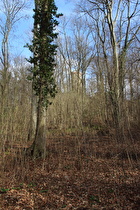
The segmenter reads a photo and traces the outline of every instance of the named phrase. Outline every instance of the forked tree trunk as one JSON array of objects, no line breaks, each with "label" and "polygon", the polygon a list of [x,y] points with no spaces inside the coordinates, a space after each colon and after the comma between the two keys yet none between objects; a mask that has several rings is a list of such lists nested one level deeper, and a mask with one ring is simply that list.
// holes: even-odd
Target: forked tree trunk
[{"label": "forked tree trunk", "polygon": [[30,148],[27,149],[26,154],[29,155],[34,156],[32,157],[37,158],[42,157],[40,158],[45,158],[46,154],[46,109],[42,107],[40,100],[38,101],[37,114],[37,118],[35,134],[35,138]]},{"label": "forked tree trunk", "polygon": [[46,110],[42,105],[41,97],[42,97],[40,93],[38,104],[37,111],[37,121],[36,132],[35,136],[34,147],[33,156],[36,157],[40,156],[41,157],[45,157],[46,151]]},{"label": "forked tree trunk", "polygon": [[[48,97],[54,97],[56,92],[56,87],[53,73],[55,64],[54,63],[54,57],[56,53],[56,46],[53,41],[57,37],[57,33],[53,32],[58,23],[55,19],[61,16],[57,12],[57,8],[55,5],[54,0],[34,0],[35,5],[34,26],[33,30],[34,34],[32,45],[28,45],[30,50],[33,54],[33,58],[31,56],[29,62],[34,65],[31,69],[32,75],[31,79],[33,82],[33,89],[38,100],[37,107],[37,115],[36,128],[34,140],[32,146],[28,150],[30,154],[34,157],[40,157],[45,158],[46,150],[46,110],[49,104]],[[34,102],[31,107],[34,108]],[[34,117],[32,112],[32,119]],[[32,130],[34,126],[31,126]]]},{"label": "forked tree trunk", "polygon": [[[37,121],[38,125],[36,131],[35,139],[33,145],[33,156],[36,157],[40,157],[45,158],[46,154],[46,110],[42,110],[41,109],[40,113],[37,114],[41,115],[37,117]],[[42,109],[42,107],[40,108]]]}]

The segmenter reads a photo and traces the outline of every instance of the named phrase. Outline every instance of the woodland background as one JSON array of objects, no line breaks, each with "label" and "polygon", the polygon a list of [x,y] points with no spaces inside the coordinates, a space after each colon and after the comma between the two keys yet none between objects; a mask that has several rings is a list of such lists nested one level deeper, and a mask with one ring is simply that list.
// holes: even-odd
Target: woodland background
[{"label": "woodland background", "polygon": [[1,204],[0,209],[79,209],[132,209],[138,209],[140,204],[139,189],[139,182],[140,152],[139,153],[140,128],[140,53],[139,14],[140,4],[138,0],[134,1],[125,0],[117,1],[81,1],[76,5],[75,14],[70,19],[64,16],[59,19],[60,24],[58,28],[59,35],[56,41],[58,46],[56,58],[56,64],[54,75],[57,87],[57,93],[55,99],[50,99],[52,103],[47,110],[46,122],[47,144],[47,159],[32,161],[29,157],[25,158],[21,152],[32,144],[28,138],[29,132],[31,111],[32,89],[32,83],[29,79],[31,66],[23,56],[13,56],[10,51],[11,37],[11,33],[17,33],[14,27],[23,16],[28,5],[26,1],[10,1],[2,0],[3,4],[3,10],[1,10],[0,27],[1,40],[0,44],[0,149],[1,179],[0,184]]}]

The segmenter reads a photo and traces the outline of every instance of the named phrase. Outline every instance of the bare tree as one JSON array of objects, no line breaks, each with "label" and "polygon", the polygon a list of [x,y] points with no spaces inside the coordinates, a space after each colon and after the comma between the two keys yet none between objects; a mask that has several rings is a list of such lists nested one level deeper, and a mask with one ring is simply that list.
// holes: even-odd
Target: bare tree
[{"label": "bare tree", "polygon": [[76,60],[76,64],[75,69],[78,74],[79,80],[81,76],[82,78],[82,93],[85,93],[86,89],[86,73],[94,57],[94,49],[93,42],[91,46],[91,31],[89,27],[88,28],[87,20],[85,19],[80,19],[82,18],[77,19],[75,18],[72,23],[73,23],[73,31],[75,43],[74,44],[75,48],[74,49],[74,59]]},{"label": "bare tree", "polygon": [[[91,39],[90,28],[88,28],[86,20],[76,19],[74,16],[69,22],[65,20],[64,20],[62,29],[61,34],[61,36],[58,41],[58,54],[59,58],[58,60],[58,64],[60,67],[61,77],[63,72],[63,82],[64,80],[66,84],[67,82],[67,91],[71,90],[79,92],[86,92],[86,72],[94,56],[94,53],[93,46],[91,46]],[[77,85],[75,85],[76,89],[72,84],[72,80],[73,74],[72,72],[76,72],[77,81]],[[67,32],[67,27],[69,27],[69,31],[71,31],[68,35]],[[81,87],[78,85],[80,80],[81,80]],[[80,87],[80,91],[78,90],[78,87]]]},{"label": "bare tree", "polygon": [[1,76],[0,80],[1,96],[1,107],[5,106],[4,105],[4,102],[7,97],[8,92],[8,88],[11,75],[10,70],[9,72],[10,62],[10,56],[9,45],[10,35],[14,26],[16,23],[16,22],[20,20],[24,15],[22,16],[21,12],[25,9],[27,5],[25,0],[2,0],[0,4],[1,8],[0,25],[0,33],[2,38],[1,47],[0,61],[1,66],[1,70],[0,72]]},{"label": "bare tree", "polygon": [[[80,2],[80,11],[86,13],[95,26],[96,24],[97,31],[96,31],[100,39],[103,49],[104,57],[106,62],[107,72],[107,76],[109,88],[109,95],[111,102],[113,110],[113,118],[117,133],[118,134],[122,132],[121,130],[123,123],[123,119],[124,111],[123,107],[124,93],[125,80],[126,70],[125,66],[126,64],[126,60],[127,52],[130,46],[133,42],[140,29],[139,25],[137,23],[137,19],[139,2],[138,0],[134,1],[127,0],[129,1],[121,0],[117,1],[113,0],[100,1],[100,0],[95,1],[93,0],[87,0],[86,2],[84,1]],[[120,136],[117,137],[120,139]]]}]

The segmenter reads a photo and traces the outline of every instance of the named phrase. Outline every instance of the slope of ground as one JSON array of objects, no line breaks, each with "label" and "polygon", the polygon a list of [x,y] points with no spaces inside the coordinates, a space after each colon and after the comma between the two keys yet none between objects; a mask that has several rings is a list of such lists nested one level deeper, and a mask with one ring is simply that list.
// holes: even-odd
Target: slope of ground
[{"label": "slope of ground", "polygon": [[117,144],[110,134],[96,135],[88,132],[76,134],[72,133],[63,135],[57,134],[55,133],[49,136],[47,142],[47,156],[45,160],[32,160],[29,158],[23,158],[20,154],[19,149],[16,155],[17,149],[10,150],[1,155],[0,189],[0,210],[17,210],[28,210],[32,209],[37,210],[54,209],[81,209],[85,209],[123,210],[127,209],[138,210],[140,206],[140,173],[139,169],[140,155],[140,148],[138,142],[127,141],[127,142]]}]

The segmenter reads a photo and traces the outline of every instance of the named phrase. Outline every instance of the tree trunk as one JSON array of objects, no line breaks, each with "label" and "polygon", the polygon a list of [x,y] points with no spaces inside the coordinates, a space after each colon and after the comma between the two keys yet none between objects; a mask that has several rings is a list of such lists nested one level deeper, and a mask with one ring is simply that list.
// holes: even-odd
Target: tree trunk
[{"label": "tree trunk", "polygon": [[[55,5],[54,0],[46,1],[38,0],[34,0],[35,5],[34,26],[33,30],[34,34],[32,45],[28,45],[29,49],[33,53],[33,57],[30,57],[29,62],[34,65],[31,71],[32,73],[33,89],[38,99],[37,110],[37,116],[35,136],[34,142],[27,152],[27,154],[29,150],[29,154],[36,158],[40,157],[45,158],[46,150],[46,110],[49,104],[48,96],[50,97],[54,97],[56,92],[56,87],[54,77],[54,70],[55,62],[54,57],[56,54],[56,50],[57,46],[55,45],[53,40],[57,37],[57,33],[53,32],[58,23],[55,19],[61,16],[57,12],[57,8]],[[32,115],[31,119],[35,118],[33,114],[34,103],[32,105]],[[32,125],[31,130],[32,134],[28,134],[32,136],[34,125]]]},{"label": "tree trunk", "polygon": [[32,89],[31,103],[31,107],[30,120],[29,130],[28,137],[28,141],[34,141],[35,137],[36,130],[37,120],[37,105],[36,107],[37,102],[37,98],[34,93],[33,88]]},{"label": "tree trunk", "polygon": [[38,107],[37,116],[37,125],[35,139],[33,143],[33,156],[36,157],[40,157],[45,158],[46,154],[46,110],[39,105]]},{"label": "tree trunk", "polygon": [[[34,157],[35,158],[40,158],[38,157],[45,158],[46,154],[46,109],[43,107],[42,106],[40,98],[38,102],[37,113],[37,118],[35,134],[35,138],[31,146],[31,147],[28,148],[26,152],[26,155],[30,155]],[[34,133],[33,129],[32,131],[32,135]]]}]

